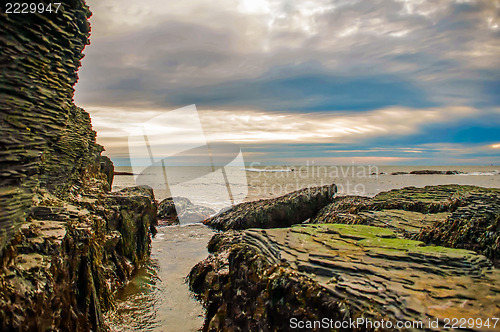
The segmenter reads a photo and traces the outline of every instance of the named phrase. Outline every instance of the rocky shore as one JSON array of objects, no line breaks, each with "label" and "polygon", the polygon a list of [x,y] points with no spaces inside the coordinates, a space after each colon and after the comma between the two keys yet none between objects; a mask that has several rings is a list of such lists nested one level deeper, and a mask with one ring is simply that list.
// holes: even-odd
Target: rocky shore
[{"label": "rocky shore", "polygon": [[312,217],[328,204],[332,202],[333,198],[337,191],[336,185],[332,184],[319,187],[300,190],[287,194],[275,199],[264,199],[256,201],[242,203],[218,214],[211,218],[204,220],[204,224],[218,230],[238,230],[256,227],[261,228],[284,227],[303,222]]},{"label": "rocky shore", "polygon": [[381,193],[372,198],[362,197],[339,197],[330,205],[322,210],[311,222],[316,223],[329,223],[358,224],[389,228],[405,238],[423,241],[428,244],[472,250],[486,256],[498,267],[500,260],[500,190],[496,189],[471,186],[443,185],[420,188],[410,187]]},{"label": "rocky shore", "polygon": [[[392,324],[399,322],[422,322],[423,326],[407,326],[406,330],[442,330],[449,319],[472,318],[484,322],[500,315],[500,274],[498,268],[500,233],[500,190],[467,186],[450,185],[419,188],[412,187],[381,193],[372,198],[352,196],[338,197],[308,218],[275,228],[263,227],[240,230],[228,230],[213,237],[208,246],[211,255],[192,269],[188,281],[192,290],[202,302],[207,310],[203,331],[235,330],[292,330],[291,322],[305,322],[327,318],[332,324],[363,319],[367,325],[358,326],[356,330],[379,331],[404,330],[391,325],[376,329],[374,324],[383,320]],[[225,225],[238,225],[239,229],[254,227],[269,219],[263,215],[260,220],[245,227],[226,218]],[[479,331],[485,328],[475,323],[465,329]],[[272,200],[268,200],[266,206],[272,205]],[[284,202],[279,197],[275,202]]]},{"label": "rocky shore", "polygon": [[88,113],[73,104],[73,93],[83,48],[88,44],[90,12],[84,1],[78,0],[61,4],[58,14],[0,14],[2,72],[0,86],[2,91],[0,121],[0,329],[4,331],[99,331],[107,329],[102,314],[113,306],[113,292],[126,281],[149,257],[152,236],[155,232],[157,205],[151,189],[142,187],[128,188],[118,192],[110,192],[114,169],[110,160],[100,155],[104,148],[97,144]]}]

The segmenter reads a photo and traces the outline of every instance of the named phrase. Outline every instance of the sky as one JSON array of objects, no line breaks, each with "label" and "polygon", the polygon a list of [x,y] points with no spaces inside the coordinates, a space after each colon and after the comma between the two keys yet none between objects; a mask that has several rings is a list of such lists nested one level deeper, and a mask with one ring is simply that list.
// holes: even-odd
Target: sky
[{"label": "sky", "polygon": [[[127,165],[129,158],[129,136],[138,125],[145,122],[154,123],[158,116],[173,114],[168,121],[165,135],[150,137],[152,145],[173,142],[191,147],[199,143],[199,135],[192,133],[190,121],[201,124],[206,142],[227,142],[239,144],[246,163],[277,164],[300,164],[447,165],[500,165],[500,0],[376,0],[364,1],[328,0],[295,1],[285,0],[223,0],[215,2],[200,0],[176,1],[86,0],[91,10],[91,44],[85,49],[75,94],[75,103],[90,113],[99,142],[116,165]],[[182,112],[169,112],[195,104],[198,116],[185,119]]]}]

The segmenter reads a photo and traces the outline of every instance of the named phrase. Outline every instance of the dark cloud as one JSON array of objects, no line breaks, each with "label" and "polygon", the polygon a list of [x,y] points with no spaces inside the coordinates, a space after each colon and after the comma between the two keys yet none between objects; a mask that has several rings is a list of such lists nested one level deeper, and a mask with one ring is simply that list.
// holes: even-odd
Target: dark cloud
[{"label": "dark cloud", "polygon": [[225,82],[221,84],[188,89],[179,89],[166,94],[166,106],[179,106],[189,104],[197,104],[199,108],[216,108],[222,106],[226,107],[231,106],[237,108],[253,108],[276,111],[296,111],[300,112],[323,111],[364,111],[396,105],[418,108],[436,106],[427,100],[424,92],[417,86],[399,76],[384,75],[351,77],[347,76],[333,76],[317,72],[293,74],[296,68],[283,69],[288,75],[280,75],[273,72],[267,73],[258,79]]},{"label": "dark cloud", "polygon": [[[189,17],[166,16],[168,20],[99,38],[99,30],[88,49],[77,92],[77,100],[83,104],[126,104],[139,101],[159,106],[177,106],[195,101],[214,107],[253,106],[274,110],[289,107],[282,98],[289,98],[294,109],[341,109],[367,109],[393,104],[416,106],[441,104],[490,105],[498,102],[496,95],[491,93],[491,86],[498,86],[500,80],[484,79],[480,72],[498,68],[499,60],[491,54],[500,51],[499,31],[490,27],[498,20],[498,9],[493,1],[458,2],[448,1],[426,1],[416,4],[401,1],[377,0],[378,1],[332,2],[335,6],[311,16],[303,25],[312,24],[314,32],[310,34],[286,25],[302,12],[297,4],[285,1],[277,9],[281,15],[273,21],[275,28],[261,31],[263,22],[257,17],[253,22],[251,14],[241,25],[229,26],[221,22],[208,22],[195,16]],[[226,17],[226,22],[234,22],[241,15],[227,10],[223,12],[216,6],[212,6],[212,17]],[[307,73],[295,73],[298,65],[307,68],[308,63],[316,63],[319,70]],[[93,15],[99,17],[105,9],[98,6]],[[106,26],[104,22],[99,21],[98,27]],[[284,70],[288,78],[281,77]]]}]

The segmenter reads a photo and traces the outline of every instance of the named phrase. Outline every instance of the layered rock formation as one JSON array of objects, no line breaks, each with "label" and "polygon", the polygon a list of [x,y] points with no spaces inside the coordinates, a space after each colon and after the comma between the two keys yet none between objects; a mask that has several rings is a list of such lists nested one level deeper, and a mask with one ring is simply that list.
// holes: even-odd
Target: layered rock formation
[{"label": "layered rock formation", "polygon": [[[498,226],[500,190],[465,186],[450,185],[419,188],[412,187],[381,193],[372,198],[353,196],[338,197],[309,219],[308,223],[285,228],[248,229],[240,232],[231,230],[214,236],[208,246],[211,255],[193,268],[189,277],[190,286],[207,309],[204,331],[231,330],[292,330],[293,323],[327,319],[323,327],[342,329],[335,325],[355,321],[364,323],[355,327],[349,325],[344,330],[383,331],[405,330],[395,325],[399,322],[422,322],[418,325],[406,326],[407,331],[442,330],[454,319],[475,318],[474,322],[461,326],[465,330],[484,330],[483,322],[489,322],[489,329],[495,324],[491,319],[500,316],[500,271],[494,267],[498,256],[499,230]],[[382,320],[386,322],[385,327],[380,327]]]},{"label": "layered rock formation", "polygon": [[0,87],[2,94],[0,100],[2,133],[0,139],[0,181],[2,205],[3,210],[0,216],[0,225],[2,229],[1,246],[3,249],[22,224],[35,187],[40,184],[62,193],[69,189],[78,177],[82,169],[91,164],[102,149],[94,141],[95,133],[91,128],[88,114],[73,104],[73,86],[77,79],[77,73],[84,46],[89,43],[88,37],[90,28],[87,19],[91,14],[83,1],[72,1],[71,5],[63,4],[58,14],[0,14],[2,34],[0,39],[2,70]]},{"label": "layered rock formation", "polygon": [[89,10],[83,0],[62,3],[58,13],[10,14],[0,13],[0,40],[2,71],[0,78],[0,203],[0,330],[59,330],[82,331],[103,329],[102,312],[112,306],[112,294],[149,256],[151,239],[156,221],[156,203],[150,189],[138,188],[110,194],[114,167],[108,158],[99,156],[104,149],[95,142],[96,133],[92,129],[89,114],[73,104],[74,85],[83,49],[89,42]]}]

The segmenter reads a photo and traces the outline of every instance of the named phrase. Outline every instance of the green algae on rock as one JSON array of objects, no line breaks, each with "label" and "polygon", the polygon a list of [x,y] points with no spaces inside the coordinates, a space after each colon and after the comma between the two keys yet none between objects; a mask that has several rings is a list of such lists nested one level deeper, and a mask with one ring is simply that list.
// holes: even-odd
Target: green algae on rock
[{"label": "green algae on rock", "polygon": [[[227,329],[240,330],[262,330],[273,331],[290,329],[290,319],[309,320],[320,320],[325,317],[336,321],[363,318],[374,321],[423,321],[456,317],[470,317],[486,319],[500,315],[499,271],[493,268],[487,258],[471,251],[439,247],[427,247],[419,241],[398,238],[396,233],[387,229],[364,225],[323,224],[319,225],[297,225],[290,228],[272,229],[252,229],[241,232],[228,232],[214,236],[209,246],[212,255],[192,269],[189,279],[190,287],[203,302],[207,310],[204,331],[215,331]],[[428,325],[422,330],[432,330]]]}]

